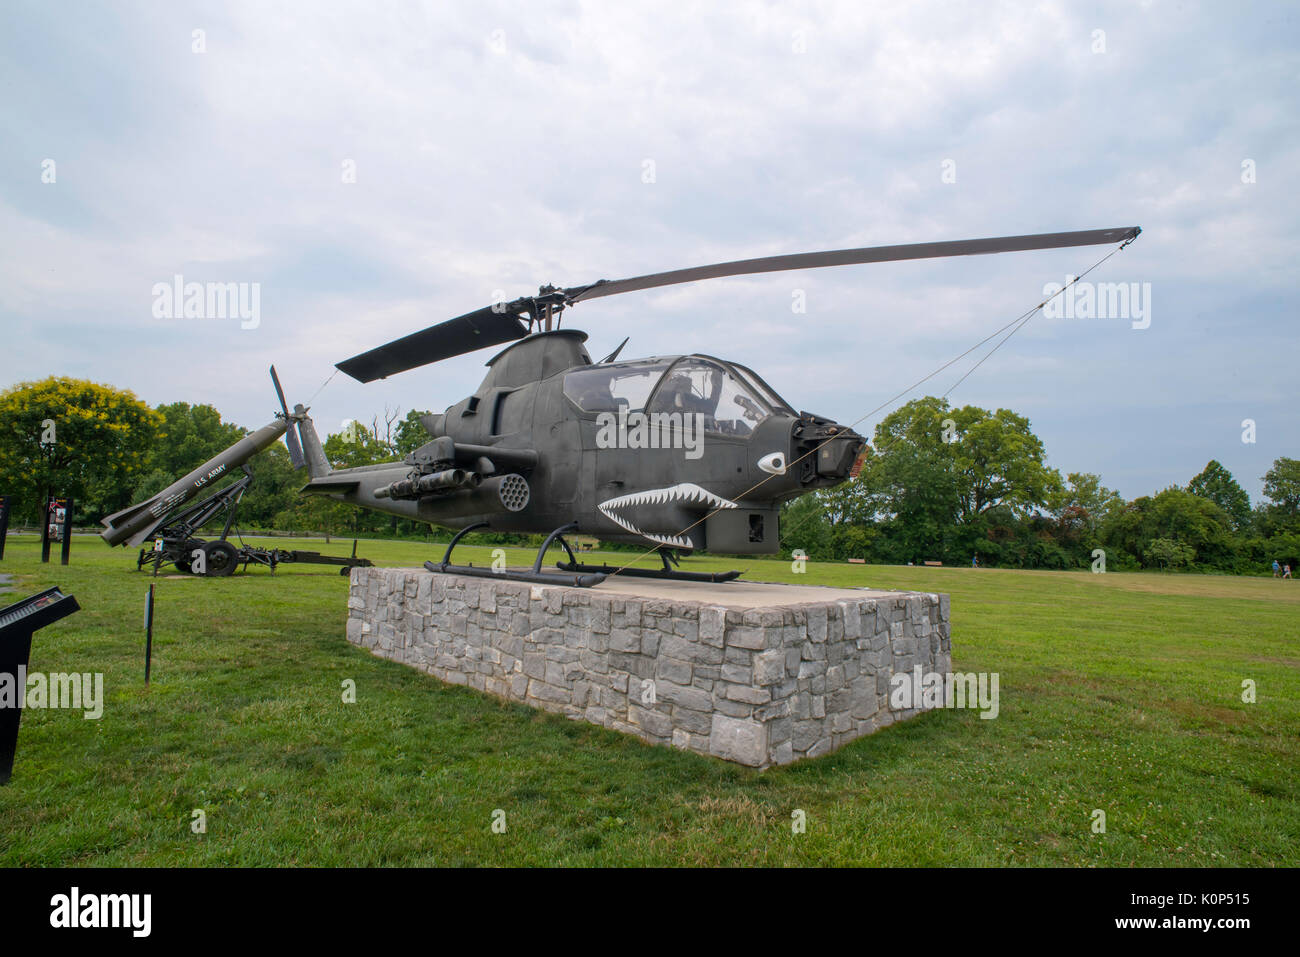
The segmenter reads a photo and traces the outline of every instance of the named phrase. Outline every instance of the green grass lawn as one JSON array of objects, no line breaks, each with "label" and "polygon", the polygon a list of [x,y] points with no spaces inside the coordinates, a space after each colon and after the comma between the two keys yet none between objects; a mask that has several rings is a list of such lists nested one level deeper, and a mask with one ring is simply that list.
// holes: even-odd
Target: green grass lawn
[{"label": "green grass lawn", "polygon": [[[347,580],[328,567],[290,566],[216,580],[158,577],[152,688],[144,688],[142,610],[149,577],[134,570],[134,556],[89,537],[75,540],[71,566],[40,565],[38,541],[11,537],[0,571],[17,577],[3,603],[55,583],[77,596],[83,611],[36,634],[31,670],[104,672],[107,699],[102,720],[84,720],[79,712],[30,710],[24,714],[13,781],[0,790],[0,863],[8,865],[1237,865],[1300,865],[1300,583],[1213,576],[1074,573],[811,564],[803,576],[777,561],[686,560],[695,569],[746,567],[750,579],[948,592],[952,596],[953,670],[1000,673],[1001,715],[982,721],[976,711],[936,711],[864,738],[820,759],[759,772],[503,702],[368,655],[344,640]],[[358,552],[382,565],[414,565],[441,555],[442,545],[363,541]],[[351,543],[274,542],[345,555]],[[488,563],[487,549],[458,549],[457,559]],[[1242,703],[1242,680],[1255,680],[1258,703]],[[357,703],[342,703],[343,680],[355,680]],[[805,811],[807,833],[792,834],[791,814]],[[190,830],[195,808],[206,812],[206,834]],[[1093,809],[1106,813],[1106,834],[1092,833]],[[505,811],[506,833],[491,830],[496,809]]]}]

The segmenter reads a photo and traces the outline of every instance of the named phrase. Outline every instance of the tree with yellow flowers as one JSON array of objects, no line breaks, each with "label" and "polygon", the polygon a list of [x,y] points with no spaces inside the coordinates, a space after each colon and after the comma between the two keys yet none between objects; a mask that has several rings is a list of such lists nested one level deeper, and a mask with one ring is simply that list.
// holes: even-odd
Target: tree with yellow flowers
[{"label": "tree with yellow flowers", "polygon": [[75,522],[85,525],[128,504],[143,472],[162,417],[129,391],[69,377],[51,377],[38,381],[18,384],[0,393],[0,494],[10,495],[15,518],[37,521],[45,494],[71,495],[76,499]]}]

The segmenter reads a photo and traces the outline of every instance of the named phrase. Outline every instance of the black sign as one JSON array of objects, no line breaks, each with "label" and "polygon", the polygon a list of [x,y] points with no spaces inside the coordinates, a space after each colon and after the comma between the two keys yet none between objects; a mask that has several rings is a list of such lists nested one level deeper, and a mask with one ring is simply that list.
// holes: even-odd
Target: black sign
[{"label": "black sign", "polygon": [[42,538],[42,562],[48,562],[51,542],[61,542],[61,564],[65,565],[69,564],[73,501],[71,497],[58,497],[52,496],[47,499]]},{"label": "black sign", "polygon": [[11,776],[22,709],[26,696],[26,673],[30,655],[32,635],[37,630],[80,609],[76,599],[54,587],[0,610],[0,785],[6,784]]}]

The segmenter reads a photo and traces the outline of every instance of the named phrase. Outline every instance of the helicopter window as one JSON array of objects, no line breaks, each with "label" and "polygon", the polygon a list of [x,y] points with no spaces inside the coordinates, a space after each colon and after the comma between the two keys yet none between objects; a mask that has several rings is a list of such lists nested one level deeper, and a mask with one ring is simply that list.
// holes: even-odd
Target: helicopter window
[{"label": "helicopter window", "polygon": [[642,410],[653,388],[672,360],[650,360],[617,364],[603,364],[573,371],[565,375],[564,394],[587,412],[615,411],[624,406],[629,411]]},{"label": "helicopter window", "polygon": [[730,363],[734,368],[756,392],[765,398],[768,404],[773,410],[785,412],[794,416],[793,408],[768,385],[765,381],[749,368],[735,363]]},{"label": "helicopter window", "polygon": [[658,387],[647,411],[654,412],[702,414],[705,430],[723,434],[748,436],[758,424],[770,415],[765,401],[747,384],[716,363],[701,359],[685,359],[674,365],[666,374]]}]

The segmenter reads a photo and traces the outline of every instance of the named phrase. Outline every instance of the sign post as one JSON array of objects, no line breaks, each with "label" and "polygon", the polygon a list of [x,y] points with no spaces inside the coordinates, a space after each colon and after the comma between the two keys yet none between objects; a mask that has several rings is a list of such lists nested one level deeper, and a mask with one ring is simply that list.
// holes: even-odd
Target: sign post
[{"label": "sign post", "polygon": [[146,639],[145,684],[148,688],[150,681],[153,619],[154,607],[154,585],[150,584],[146,597],[144,620]]},{"label": "sign post", "polygon": [[46,503],[45,518],[43,525],[41,562],[48,564],[51,542],[59,542],[61,546],[61,564],[65,565],[69,564],[70,548],[70,538],[73,501],[70,497],[49,496]]},{"label": "sign post", "polygon": [[3,559],[5,544],[9,522],[10,500],[8,496],[0,496],[0,559]]},{"label": "sign post", "polygon": [[74,500],[70,496],[65,499],[58,500],[64,503],[59,512],[63,517],[60,528],[62,546],[61,551],[61,564],[65,566],[69,564]]},{"label": "sign post", "polygon": [[52,499],[47,493],[45,501],[45,512],[41,517],[42,521],[41,560],[42,563],[48,563],[49,559],[51,536],[51,527],[49,511]]}]

